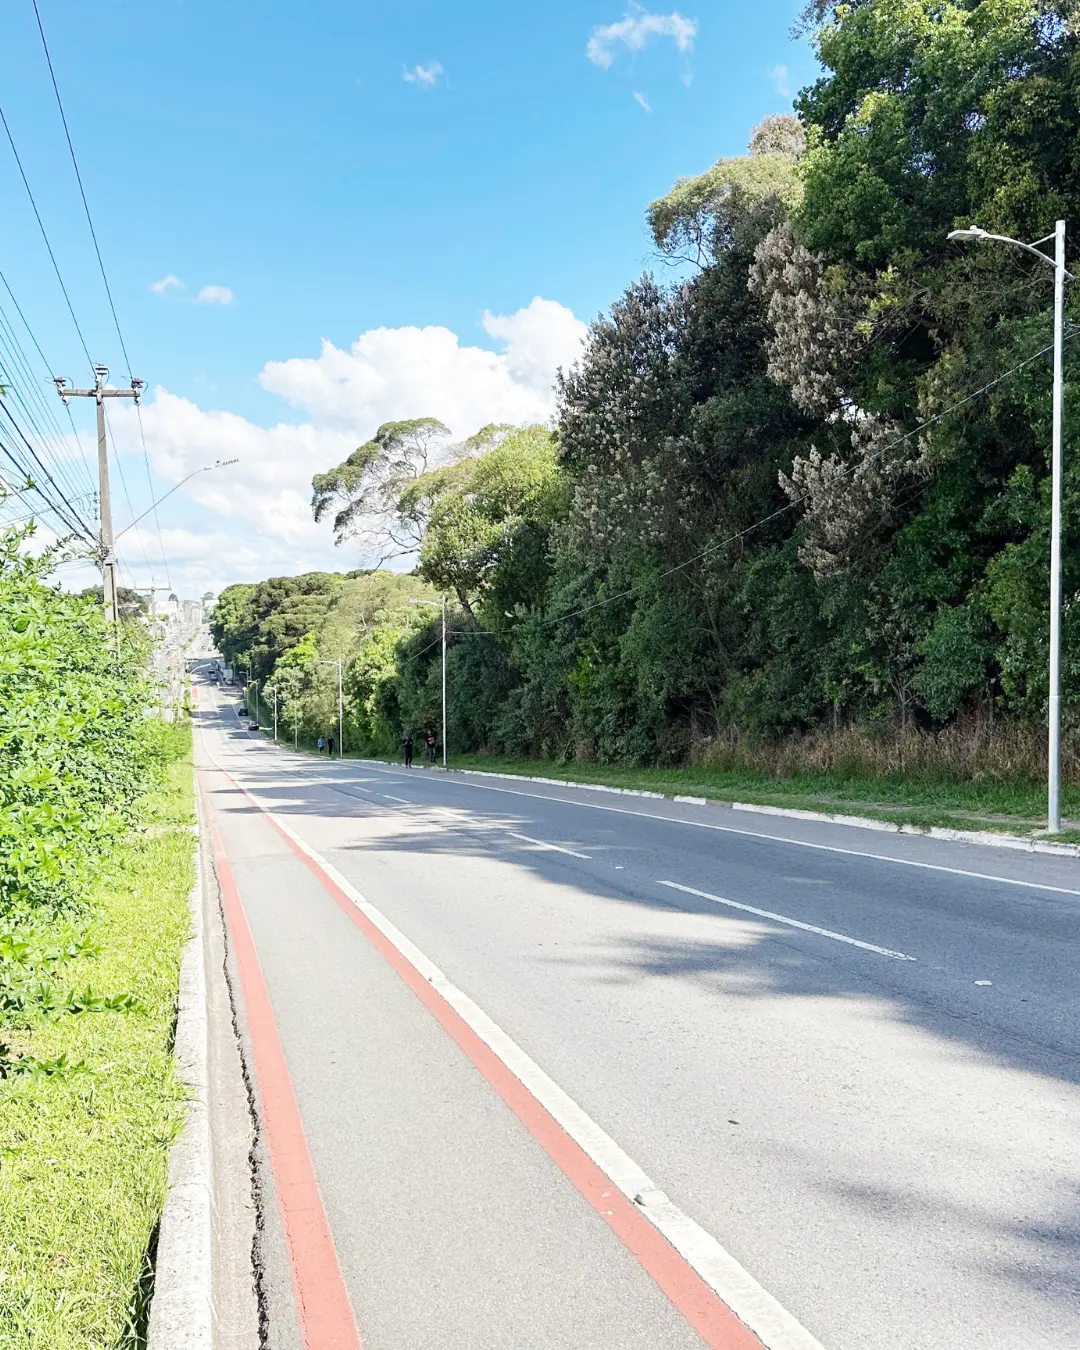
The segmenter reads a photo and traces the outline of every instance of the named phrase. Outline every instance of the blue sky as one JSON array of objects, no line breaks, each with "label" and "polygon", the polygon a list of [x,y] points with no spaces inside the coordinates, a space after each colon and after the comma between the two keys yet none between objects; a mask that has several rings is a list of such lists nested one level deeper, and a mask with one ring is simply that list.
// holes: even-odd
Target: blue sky
[{"label": "blue sky", "polygon": [[[807,43],[789,38],[799,3],[629,6],[600,0],[539,6],[401,0],[393,6],[311,0],[304,4],[195,0],[98,3],[92,14],[69,0],[38,0],[134,373],[151,382],[144,415],[154,483],[160,493],[209,456],[240,454],[238,468],[200,476],[161,510],[172,583],[185,594],[275,572],[358,563],[303,517],[309,476],[372,432],[377,419],[434,412],[465,435],[491,414],[511,421],[545,415],[553,361],[571,359],[587,322],[651,263],[643,209],[677,178],[744,150],[750,129],[765,113],[781,110],[816,71]],[[125,375],[66,149],[30,0],[16,0],[5,12],[6,77],[2,105],[92,355]],[[0,264],[53,370],[85,383],[86,364],[8,146],[0,142],[4,218]],[[140,511],[150,491],[131,417],[112,418],[133,506]],[[141,584],[162,573],[158,540],[132,533],[121,557]]]}]

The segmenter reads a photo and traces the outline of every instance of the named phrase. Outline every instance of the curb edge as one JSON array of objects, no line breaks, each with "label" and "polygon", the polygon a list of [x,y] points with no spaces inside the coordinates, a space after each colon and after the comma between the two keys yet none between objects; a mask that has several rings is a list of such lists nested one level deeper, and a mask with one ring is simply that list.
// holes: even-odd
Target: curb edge
[{"label": "curb edge", "polygon": [[181,961],[174,1055],[179,1077],[189,1090],[183,1127],[170,1152],[168,1189],[160,1226],[153,1294],[150,1305],[147,1350],[212,1350],[214,1321],[212,1291],[213,1178],[209,1110],[209,1015],[205,960],[206,936],[203,912],[203,819],[197,791],[195,797],[198,838],[195,856],[195,882],[188,898],[191,928]]}]

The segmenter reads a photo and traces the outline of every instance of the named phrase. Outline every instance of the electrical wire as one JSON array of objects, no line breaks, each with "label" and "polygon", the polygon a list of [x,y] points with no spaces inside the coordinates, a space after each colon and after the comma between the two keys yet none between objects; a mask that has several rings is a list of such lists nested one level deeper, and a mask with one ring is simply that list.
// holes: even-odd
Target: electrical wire
[{"label": "electrical wire", "polygon": [[[1053,343],[1041,349],[940,412],[920,423],[916,427],[884,445],[872,454],[843,468],[839,477],[872,462],[884,454],[911,439],[991,389],[1007,378],[1053,350]],[[654,580],[661,580],[740,540],[782,516],[807,499],[809,494],[802,493],[759,520],[708,546],[689,558],[657,574]],[[541,628],[583,615],[603,606],[630,597],[636,592],[630,588],[550,619],[534,626]],[[1069,341],[1076,335],[1075,331],[1067,334],[1064,341]]]},{"label": "electrical wire", "polygon": [[[93,532],[75,509],[65,494],[54,481],[37,454],[33,446],[25,436],[10,412],[5,402],[0,398],[0,410],[7,419],[45,477],[56,490],[66,509],[66,512],[57,506],[39,484],[35,484],[35,488],[39,494],[49,505],[53,511],[74,533],[79,534],[93,544],[97,543]],[[28,480],[33,481],[33,474],[27,471],[27,466],[19,461],[8,445],[0,445],[7,457]]]},{"label": "electrical wire", "polygon": [[[95,484],[83,460],[72,457],[52,407],[45,399],[7,317],[0,304],[0,371],[11,395],[21,408],[26,421],[38,438],[42,452],[49,457],[56,479],[63,482],[74,495],[86,488],[93,490]],[[20,379],[25,387],[20,389]]]},{"label": "electrical wire", "polygon": [[[123,491],[130,515],[134,519],[135,513],[132,504],[125,477],[121,458],[116,448],[116,443],[108,413],[107,405],[103,402],[104,413],[109,438],[112,442],[114,450],[114,459],[119,472]],[[153,569],[148,556],[141,532],[136,533],[143,558],[151,577],[151,583],[155,581]]]},{"label": "electrical wire", "polygon": [[[872,454],[843,468],[839,477],[872,462],[889,451],[911,439],[993,388],[1006,379],[1053,350],[1051,343],[902,435],[882,446]],[[654,580],[661,580],[676,573],[760,529],[782,516],[807,499],[808,492],[792,498],[784,505],[751,524],[711,544],[690,557],[656,574]],[[531,626],[535,630],[562,623],[634,595],[636,591],[631,587],[565,613],[552,616]],[[465,637],[490,637],[495,636],[484,628],[451,634],[456,640]],[[414,655],[423,655],[441,641],[441,635]],[[1075,327],[1064,336],[1064,342],[1070,341],[1080,333],[1080,327]]]},{"label": "electrical wire", "polygon": [[72,303],[61,273],[51,244],[30,186],[5,115],[0,106],[0,119],[6,134],[50,259],[83,351],[89,365],[93,370],[93,362],[80,326],[76,317]]},{"label": "electrical wire", "polygon": [[[37,1],[32,0],[35,16],[54,93],[100,272],[125,363],[129,380],[134,380],[130,359],[119,321],[111,287],[109,282],[76,155]],[[151,502],[155,495],[140,407],[136,404],[141,444]],[[155,506],[153,507],[155,526],[167,579],[168,567],[160,524]]]},{"label": "electrical wire", "polygon": [[[41,360],[47,376],[51,379],[52,369],[4,273],[0,270],[0,279],[37,353]],[[65,411],[90,481],[94,481],[83,440],[75,424],[70,406],[65,404]]]}]

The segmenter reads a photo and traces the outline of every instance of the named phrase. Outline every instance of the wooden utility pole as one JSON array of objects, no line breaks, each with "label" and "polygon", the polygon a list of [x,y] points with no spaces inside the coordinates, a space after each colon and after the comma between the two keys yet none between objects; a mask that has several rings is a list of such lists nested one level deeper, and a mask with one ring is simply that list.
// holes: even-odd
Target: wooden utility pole
[{"label": "wooden utility pole", "polygon": [[103,600],[106,617],[116,624],[119,620],[117,561],[113,533],[104,405],[105,398],[133,398],[137,403],[145,386],[145,381],[132,379],[130,389],[107,388],[108,368],[99,364],[95,369],[95,387],[91,389],[71,389],[65,377],[53,377],[58,393],[65,405],[73,397],[88,397],[96,400],[99,483],[100,546],[103,583]]}]

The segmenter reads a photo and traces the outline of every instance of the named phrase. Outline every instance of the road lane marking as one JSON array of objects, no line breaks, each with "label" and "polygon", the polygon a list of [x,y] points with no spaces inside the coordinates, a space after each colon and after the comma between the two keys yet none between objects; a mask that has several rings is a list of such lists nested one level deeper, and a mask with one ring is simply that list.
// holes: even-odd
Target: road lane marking
[{"label": "road lane marking", "polygon": [[555,796],[550,794],[504,788],[448,777],[437,780],[451,785],[550,801],[612,813],[638,817],[795,846],[939,872],[1002,884],[1072,896],[1080,896],[1080,889],[1058,886],[979,872],[950,866],[813,842],[764,832],[619,807]]},{"label": "road lane marking", "polygon": [[527,842],[545,850],[551,850],[584,860],[590,860],[592,856],[512,831],[508,831],[511,837]]},{"label": "road lane marking", "polygon": [[756,916],[891,958],[904,961],[917,961],[915,957],[870,943],[827,929],[769,911],[738,902],[701,890],[670,881],[660,880],[657,884],[708,900],[717,904],[752,914]]},{"label": "road lane marking", "polygon": [[[459,812],[446,808],[429,806],[425,803],[397,797],[390,794],[373,792],[369,789],[361,789],[395,802],[416,806],[433,814],[451,818],[454,822],[454,827],[487,833],[506,829],[504,826],[479,825],[469,820],[461,820]],[[592,856],[507,829],[506,832],[511,837],[531,844],[541,849],[554,851],[585,860],[592,860]],[[325,784],[333,791],[350,795],[346,790],[332,784]]]},{"label": "road lane marking", "polygon": [[272,823],[340,907],[357,925],[446,1030],[546,1152],[615,1233],[709,1347],[720,1350],[824,1350],[819,1341],[789,1313],[706,1231],[676,1206],[643,1171],[480,1007],[463,992],[333,866],[226,770],[219,770]]},{"label": "road lane marking", "polygon": [[308,1147],[271,1002],[246,914],[215,818],[212,797],[205,792],[215,865],[229,934],[238,965],[261,1107],[261,1122],[266,1137],[292,1273],[296,1308],[305,1350],[363,1350]]}]

